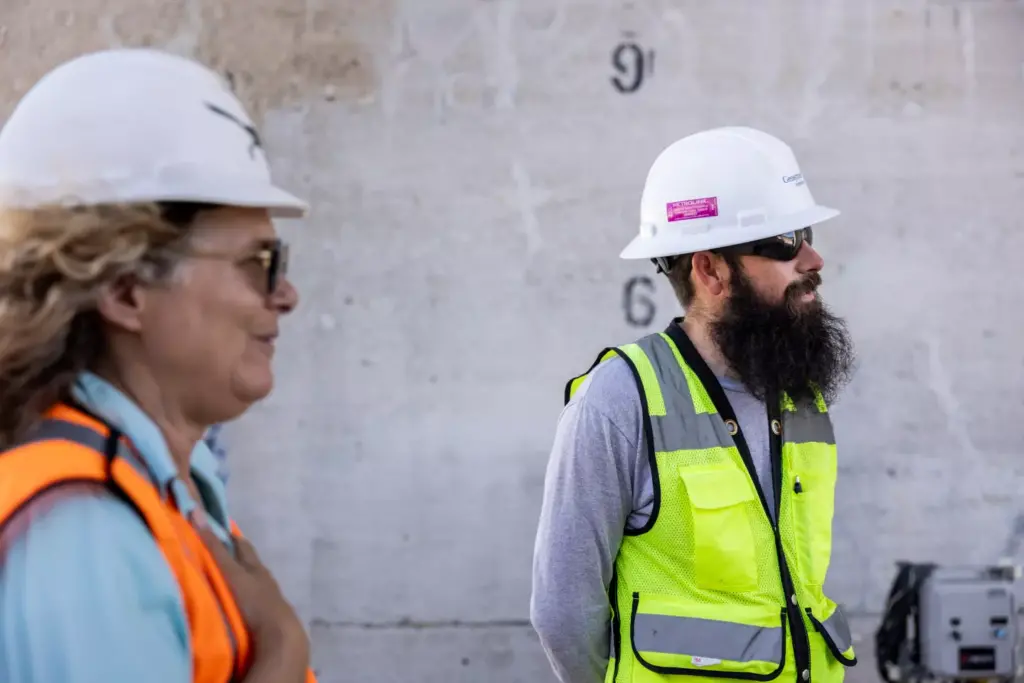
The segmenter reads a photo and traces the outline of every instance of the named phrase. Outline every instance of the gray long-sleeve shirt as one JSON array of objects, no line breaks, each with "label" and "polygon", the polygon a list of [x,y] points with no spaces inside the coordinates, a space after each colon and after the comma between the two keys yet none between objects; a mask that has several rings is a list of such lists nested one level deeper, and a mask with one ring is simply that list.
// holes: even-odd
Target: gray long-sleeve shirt
[{"label": "gray long-sleeve shirt", "polygon": [[[613,358],[593,370],[560,415],[546,474],[542,508],[535,544],[530,620],[561,683],[602,683],[610,653],[610,607],[608,589],[624,530],[643,527],[653,506],[653,484],[643,432],[641,400],[631,371],[621,358]],[[761,487],[768,499],[769,509],[774,509],[769,450],[768,421],[765,405],[733,380],[719,377],[750,450]]]}]

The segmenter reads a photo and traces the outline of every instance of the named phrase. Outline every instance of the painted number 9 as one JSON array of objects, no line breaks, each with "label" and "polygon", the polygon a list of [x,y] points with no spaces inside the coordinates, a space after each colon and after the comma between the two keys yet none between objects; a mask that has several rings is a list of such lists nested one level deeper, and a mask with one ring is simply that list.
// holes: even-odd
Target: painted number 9
[{"label": "painted number 9", "polygon": [[635,42],[620,43],[612,52],[611,57],[612,65],[616,72],[611,78],[612,84],[619,93],[628,94],[636,92],[644,82],[645,77],[653,74],[654,54],[652,49],[645,53]]}]

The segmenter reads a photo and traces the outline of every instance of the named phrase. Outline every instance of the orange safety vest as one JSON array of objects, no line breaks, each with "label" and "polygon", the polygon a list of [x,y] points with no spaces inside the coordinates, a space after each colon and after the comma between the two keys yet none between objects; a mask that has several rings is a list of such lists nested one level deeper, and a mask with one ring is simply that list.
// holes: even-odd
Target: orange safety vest
[{"label": "orange safety vest", "polygon": [[[189,522],[130,462],[119,456],[126,438],[98,419],[66,404],[57,404],[46,413],[40,426],[22,443],[0,454],[0,531],[17,512],[40,495],[62,485],[86,482],[102,484],[135,509],[150,529],[180,587],[190,633],[194,683],[226,683],[243,680],[251,664],[252,644],[240,610],[222,573],[200,537]],[[317,683],[313,670],[307,670],[306,683]],[[241,532],[231,520],[232,533],[240,537]]]}]

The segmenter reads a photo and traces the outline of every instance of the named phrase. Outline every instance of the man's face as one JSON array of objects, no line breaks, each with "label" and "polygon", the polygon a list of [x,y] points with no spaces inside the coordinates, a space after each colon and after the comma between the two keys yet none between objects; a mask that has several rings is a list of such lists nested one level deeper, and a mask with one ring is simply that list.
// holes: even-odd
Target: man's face
[{"label": "man's face", "polygon": [[762,398],[773,389],[786,391],[794,401],[813,397],[812,384],[830,401],[849,380],[855,358],[851,342],[843,320],[833,315],[823,303],[816,289],[821,283],[822,257],[806,242],[795,257],[788,261],[779,261],[760,256],[734,256],[727,259],[731,270],[728,298],[719,317],[711,326],[712,337],[732,369],[751,392]]}]

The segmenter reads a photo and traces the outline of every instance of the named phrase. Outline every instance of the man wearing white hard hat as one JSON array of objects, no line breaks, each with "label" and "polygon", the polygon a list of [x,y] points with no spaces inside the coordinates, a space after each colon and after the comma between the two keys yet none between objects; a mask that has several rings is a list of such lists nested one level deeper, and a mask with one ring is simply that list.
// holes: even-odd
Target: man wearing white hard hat
[{"label": "man wearing white hard hat", "polygon": [[843,322],[828,310],[817,293],[824,261],[812,245],[812,229],[839,213],[816,203],[791,148],[777,138],[751,128],[710,129],[681,139],[662,151],[650,169],[642,196],[639,233],[620,255],[628,259],[649,259],[667,275],[686,313],[662,331],[602,352],[589,371],[569,382],[549,464],[535,549],[531,619],[559,679],[564,683],[671,681],[696,676],[806,683],[838,683],[856,660],[847,619],[823,589],[830,561],[837,451],[827,406],[850,377],[855,354]]},{"label": "man wearing white hard hat", "polygon": [[273,218],[303,216],[306,203],[274,184],[260,136],[242,105],[216,73],[196,62],[155,50],[118,48],[84,55],[53,68],[24,96],[0,132],[0,355],[0,682],[9,683],[136,681],[151,683],[314,683],[306,628],[232,518],[217,462],[206,441],[211,427],[235,419],[272,390],[274,343],[286,316],[298,305],[298,292],[287,276],[287,246],[277,234]]}]

